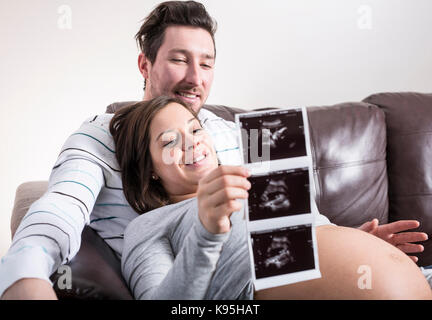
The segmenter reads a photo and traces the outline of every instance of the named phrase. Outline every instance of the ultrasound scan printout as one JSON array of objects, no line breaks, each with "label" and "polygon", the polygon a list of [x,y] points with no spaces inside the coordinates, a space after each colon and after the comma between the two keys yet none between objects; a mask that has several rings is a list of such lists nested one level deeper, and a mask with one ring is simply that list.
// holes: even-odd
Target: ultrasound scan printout
[{"label": "ultrasound scan printout", "polygon": [[315,266],[312,239],[312,233],[311,224],[288,227],[274,230],[269,230],[251,233],[253,253],[254,251],[255,271],[256,279],[313,269]]},{"label": "ultrasound scan printout", "polygon": [[289,108],[240,114],[236,115],[236,126],[241,137],[240,146],[243,157],[243,165],[251,171],[249,179],[251,186],[244,210],[247,221],[249,251],[255,291],[321,277],[315,235],[315,205],[312,192],[313,174],[307,115],[306,108]]},{"label": "ultrasound scan printout", "polygon": [[249,192],[249,220],[265,219],[290,215],[307,213],[311,212],[310,203],[309,178],[309,172],[307,167],[296,169],[278,171],[266,174],[253,175],[249,179],[252,186]]},{"label": "ultrasound scan printout", "polygon": [[266,154],[263,150],[270,150],[270,158],[265,159],[266,161],[303,156],[306,156],[306,148],[303,118],[301,109],[295,109],[293,110],[288,110],[268,112],[265,117],[243,116],[241,122],[241,128],[243,129],[241,134],[244,147],[243,151],[244,163],[250,163],[260,161]]}]

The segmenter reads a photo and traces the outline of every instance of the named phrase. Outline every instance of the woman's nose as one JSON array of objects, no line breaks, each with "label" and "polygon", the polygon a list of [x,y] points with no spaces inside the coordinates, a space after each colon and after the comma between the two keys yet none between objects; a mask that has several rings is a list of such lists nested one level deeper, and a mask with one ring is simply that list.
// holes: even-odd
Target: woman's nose
[{"label": "woman's nose", "polygon": [[200,144],[200,138],[197,136],[187,134],[184,140],[183,149],[185,151],[193,150],[195,148]]}]

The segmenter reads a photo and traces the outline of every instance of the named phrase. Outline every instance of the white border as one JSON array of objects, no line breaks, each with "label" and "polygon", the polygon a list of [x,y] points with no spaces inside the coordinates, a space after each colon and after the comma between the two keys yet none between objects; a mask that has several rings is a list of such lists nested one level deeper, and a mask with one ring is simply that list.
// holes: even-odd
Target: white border
[{"label": "white border", "polygon": [[[315,184],[313,174],[313,165],[311,153],[310,140],[309,125],[306,107],[291,107],[291,108],[267,110],[237,114],[235,116],[235,121],[238,133],[242,165],[250,170],[251,176],[256,175],[260,175],[271,172],[303,168],[307,167],[309,175],[309,183],[310,205],[311,212],[268,219],[264,219],[249,221],[249,209],[247,200],[244,200],[244,217],[247,221],[246,225],[248,237],[248,243],[250,262],[255,289],[258,290],[285,285],[297,282],[320,278],[321,276],[319,265],[318,253],[316,235],[316,218],[318,214],[317,206],[315,202]],[[285,110],[290,111],[294,110],[302,112],[306,152],[306,156],[296,157],[263,162],[246,164],[245,162],[243,148],[243,138],[241,134],[240,118],[246,118],[259,116],[277,114]],[[257,279],[255,273],[255,267],[252,244],[251,232],[262,231],[270,231],[298,225],[307,225],[311,224],[312,244],[315,268],[287,274]]]}]

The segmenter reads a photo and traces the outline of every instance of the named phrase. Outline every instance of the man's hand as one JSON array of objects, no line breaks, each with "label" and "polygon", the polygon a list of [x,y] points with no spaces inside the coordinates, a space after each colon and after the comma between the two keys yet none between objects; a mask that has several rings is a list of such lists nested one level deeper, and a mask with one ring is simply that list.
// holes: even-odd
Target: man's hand
[{"label": "man's hand", "polygon": [[[402,220],[378,226],[378,219],[374,219],[365,223],[357,229],[367,232],[384,240],[395,246],[406,254],[422,252],[424,249],[423,245],[412,243],[415,242],[424,241],[428,239],[428,234],[421,232],[400,232],[403,231],[418,228],[420,224],[417,220]],[[409,256],[415,263],[419,260],[416,256]]]},{"label": "man's hand", "polygon": [[57,297],[50,283],[46,281],[41,279],[31,278],[25,278],[16,282],[7,289],[3,294],[1,298],[3,300],[57,300]]}]

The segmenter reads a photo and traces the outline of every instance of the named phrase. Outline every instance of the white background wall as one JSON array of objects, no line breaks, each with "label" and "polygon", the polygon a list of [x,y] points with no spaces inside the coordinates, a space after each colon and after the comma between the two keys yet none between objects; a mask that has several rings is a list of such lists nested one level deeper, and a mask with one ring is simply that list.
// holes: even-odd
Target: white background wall
[{"label": "white background wall", "polygon": [[[432,0],[260,0],[209,0],[203,2],[212,16],[217,19],[219,28],[216,35],[217,55],[215,82],[208,102],[244,108],[327,105],[348,101],[358,101],[373,93],[385,91],[409,91],[432,92]],[[140,100],[142,96],[142,81],[136,65],[138,51],[133,36],[139,28],[140,22],[159,1],[149,0],[91,0],[47,0],[41,1],[19,0],[0,0],[0,133],[1,139],[0,178],[0,256],[4,255],[10,243],[10,216],[17,186],[26,180],[47,180],[51,168],[64,141],[87,117],[104,112],[107,105],[114,101]]]}]

